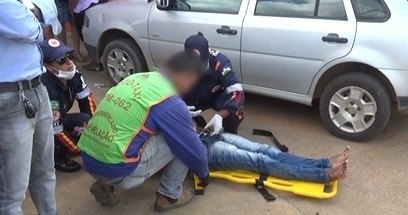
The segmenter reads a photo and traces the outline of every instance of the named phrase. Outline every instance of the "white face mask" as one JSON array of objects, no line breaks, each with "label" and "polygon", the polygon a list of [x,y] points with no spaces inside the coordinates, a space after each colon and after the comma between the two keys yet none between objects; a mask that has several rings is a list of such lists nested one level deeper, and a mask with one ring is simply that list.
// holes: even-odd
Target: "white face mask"
[{"label": "white face mask", "polygon": [[76,71],[76,67],[74,64],[73,70],[69,71],[64,71],[55,69],[59,72],[58,73],[54,73],[57,77],[65,80],[71,80],[74,76]]}]

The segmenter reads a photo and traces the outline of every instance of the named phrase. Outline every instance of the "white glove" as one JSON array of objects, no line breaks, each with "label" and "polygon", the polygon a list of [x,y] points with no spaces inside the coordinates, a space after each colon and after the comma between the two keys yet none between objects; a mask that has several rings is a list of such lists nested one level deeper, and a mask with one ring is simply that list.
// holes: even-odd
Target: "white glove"
[{"label": "white glove", "polygon": [[195,106],[187,106],[188,109],[192,118],[200,115],[202,111],[203,110],[195,110]]},{"label": "white glove", "polygon": [[219,134],[223,127],[223,119],[219,114],[215,114],[211,120],[209,121],[204,129],[207,129],[208,127],[212,127],[214,131],[210,134],[212,136],[218,134]]}]

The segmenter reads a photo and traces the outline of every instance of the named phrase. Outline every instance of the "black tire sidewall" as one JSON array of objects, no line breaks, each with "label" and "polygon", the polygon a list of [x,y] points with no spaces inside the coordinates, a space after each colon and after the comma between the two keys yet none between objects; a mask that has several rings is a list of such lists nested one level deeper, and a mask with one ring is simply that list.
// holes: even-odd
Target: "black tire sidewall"
[{"label": "black tire sidewall", "polygon": [[[363,141],[369,139],[378,134],[384,129],[389,120],[391,113],[391,104],[390,97],[384,84],[372,75],[362,72],[353,72],[338,77],[331,81],[324,91],[320,100],[320,114],[323,122],[331,133],[340,138],[353,141]],[[362,132],[356,133],[349,133],[342,130],[335,125],[330,118],[329,107],[330,100],[334,93],[343,88],[350,86],[354,86],[362,88],[371,94],[377,105],[377,112],[375,116],[375,120],[371,127]]]},{"label": "black tire sidewall", "polygon": [[117,49],[123,50],[125,52],[129,55],[132,60],[133,61],[136,73],[139,72],[146,72],[147,68],[143,55],[140,50],[137,46],[132,40],[128,39],[119,39],[117,40],[111,41],[104,49],[102,57],[102,62],[105,74],[106,74],[109,79],[113,84],[117,84],[117,83],[111,76],[108,70],[107,61],[108,55],[112,50]]}]

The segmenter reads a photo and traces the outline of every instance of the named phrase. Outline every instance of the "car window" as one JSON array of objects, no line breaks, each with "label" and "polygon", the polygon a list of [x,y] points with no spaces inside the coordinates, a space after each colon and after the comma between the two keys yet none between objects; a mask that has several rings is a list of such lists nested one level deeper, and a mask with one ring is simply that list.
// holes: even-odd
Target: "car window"
[{"label": "car window", "polygon": [[346,12],[344,7],[343,0],[278,0],[258,0],[255,11],[255,15],[272,16],[286,17],[305,18],[314,18],[333,19],[346,20],[347,18]]},{"label": "car window", "polygon": [[347,17],[343,1],[341,0],[320,0],[320,2],[317,15],[320,18],[332,19],[347,20]]},{"label": "car window", "polygon": [[390,12],[388,8],[383,0],[353,0],[352,2],[357,21],[365,21],[380,22],[388,20],[390,16]]},{"label": "car window", "polygon": [[173,8],[176,10],[189,11],[202,12],[217,13],[221,13],[238,14],[241,3],[242,0],[177,0],[176,3]]}]

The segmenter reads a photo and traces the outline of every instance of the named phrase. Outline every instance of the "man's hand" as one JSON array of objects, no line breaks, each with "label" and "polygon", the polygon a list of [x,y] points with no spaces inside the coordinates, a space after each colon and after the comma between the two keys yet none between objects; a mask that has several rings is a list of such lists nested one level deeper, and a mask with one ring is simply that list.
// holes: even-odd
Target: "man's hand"
[{"label": "man's hand", "polygon": [[210,134],[212,136],[218,134],[222,130],[223,126],[223,117],[218,114],[215,114],[211,120],[208,123],[204,129],[207,129],[208,127],[212,127],[214,131]]},{"label": "man's hand", "polygon": [[210,181],[210,176],[211,175],[207,174],[208,175],[202,178],[200,178],[200,182],[201,181],[198,185],[203,187],[207,187],[209,185]]},{"label": "man's hand", "polygon": [[195,117],[199,116],[201,114],[202,110],[195,110],[195,106],[187,106],[188,109],[192,118]]},{"label": "man's hand", "polygon": [[31,0],[21,0],[22,4],[26,6],[29,10],[31,10],[37,19],[41,22],[43,21],[43,18],[41,10],[35,5],[33,4]]}]

